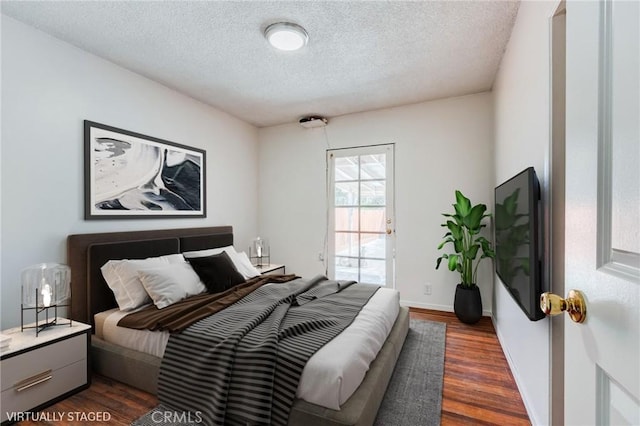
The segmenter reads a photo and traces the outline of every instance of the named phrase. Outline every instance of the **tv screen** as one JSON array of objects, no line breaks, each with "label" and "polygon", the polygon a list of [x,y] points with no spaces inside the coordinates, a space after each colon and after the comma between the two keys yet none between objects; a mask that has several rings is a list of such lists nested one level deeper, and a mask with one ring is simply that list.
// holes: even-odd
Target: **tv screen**
[{"label": "tv screen", "polygon": [[538,180],[533,167],[529,167],[512,178],[495,188],[495,233],[496,271],[500,279],[520,307],[531,321],[536,321],[546,317],[539,307],[539,299],[542,292],[541,243],[539,217],[540,189]]}]

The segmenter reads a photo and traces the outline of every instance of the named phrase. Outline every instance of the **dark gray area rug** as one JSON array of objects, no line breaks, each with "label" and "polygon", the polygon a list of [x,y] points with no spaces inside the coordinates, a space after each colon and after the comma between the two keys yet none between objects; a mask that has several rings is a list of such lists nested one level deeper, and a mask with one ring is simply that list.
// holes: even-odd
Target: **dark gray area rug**
[{"label": "dark gray area rug", "polygon": [[440,424],[441,415],[446,327],[445,323],[411,319],[409,332],[383,400],[374,424],[378,426],[427,426]]},{"label": "dark gray area rug", "polygon": [[[411,319],[409,332],[375,421],[375,426],[427,426],[440,424],[441,416],[446,326],[444,323]],[[200,419],[193,414],[172,412],[169,408],[160,405],[133,422],[132,426],[181,426],[202,425]]]}]

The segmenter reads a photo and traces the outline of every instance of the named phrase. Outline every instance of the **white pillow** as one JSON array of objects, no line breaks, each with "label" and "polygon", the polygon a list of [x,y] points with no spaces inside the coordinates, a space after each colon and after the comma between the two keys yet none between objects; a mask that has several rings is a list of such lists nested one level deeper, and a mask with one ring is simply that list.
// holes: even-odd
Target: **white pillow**
[{"label": "white pillow", "polygon": [[216,248],[197,251],[185,252],[183,254],[185,258],[195,258],[215,255],[225,251],[228,255],[238,272],[246,279],[260,275],[260,273],[251,263],[248,257],[244,252],[238,253],[233,246],[225,246],[227,247]]},{"label": "white pillow", "polygon": [[238,262],[241,266],[235,265],[239,272],[247,279],[257,276],[261,274],[255,267],[251,262],[247,254],[243,251],[244,252],[238,253],[237,252]]},{"label": "white pillow", "polygon": [[150,298],[143,286],[137,274],[138,269],[158,267],[176,263],[187,263],[181,254],[174,254],[164,256],[142,259],[128,260],[130,259],[116,260],[111,260],[100,268],[108,285],[113,292],[120,310],[129,311],[151,302]]},{"label": "white pillow", "polygon": [[190,265],[186,263],[181,263],[171,264],[155,268],[145,269],[140,269],[136,272],[144,288],[151,298],[158,309],[162,309],[187,297],[202,293],[207,290],[199,277]]}]

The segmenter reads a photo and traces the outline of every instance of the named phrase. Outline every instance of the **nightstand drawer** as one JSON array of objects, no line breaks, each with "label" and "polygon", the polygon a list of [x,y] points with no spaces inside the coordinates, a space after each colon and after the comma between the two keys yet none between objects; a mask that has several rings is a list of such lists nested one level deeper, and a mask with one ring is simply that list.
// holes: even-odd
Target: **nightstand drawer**
[{"label": "nightstand drawer", "polygon": [[37,334],[34,324],[27,324],[23,330],[19,326],[3,331],[3,335],[12,337],[9,346],[0,350],[1,413],[0,418],[2,422],[15,419],[19,412],[39,410],[62,398],[66,397],[89,386],[91,378],[88,371],[89,363],[88,349],[91,326],[75,321],[71,324],[63,325],[66,319],[57,317],[56,322],[60,326],[53,326]]},{"label": "nightstand drawer", "polygon": [[3,397],[2,401],[4,406],[4,391],[13,388],[15,384],[48,370],[55,371],[81,360],[85,360],[85,368],[86,370],[87,348],[87,333],[82,334],[51,344],[40,347],[10,358],[5,359],[1,361],[2,372],[1,383],[1,389],[3,393]]},{"label": "nightstand drawer", "polygon": [[[10,414],[20,412],[27,411],[86,384],[88,380],[87,373],[87,363],[85,359],[56,370],[45,376],[41,376],[44,381],[29,387],[23,386],[23,390],[19,392],[13,387],[3,391],[1,396],[2,404],[2,421],[7,420]],[[3,362],[3,380],[6,373]]]}]

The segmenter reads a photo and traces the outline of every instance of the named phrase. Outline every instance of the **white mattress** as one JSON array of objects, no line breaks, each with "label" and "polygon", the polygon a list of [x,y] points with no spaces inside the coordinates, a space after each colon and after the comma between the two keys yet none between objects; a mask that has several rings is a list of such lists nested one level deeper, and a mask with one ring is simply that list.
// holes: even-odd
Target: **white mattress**
[{"label": "white mattress", "polygon": [[[395,321],[399,311],[399,294],[396,290],[381,288],[369,301],[347,329],[323,347],[309,359],[302,373],[296,397],[314,404],[337,410],[353,393],[358,387],[387,337]],[[159,357],[163,355],[169,336],[169,332],[154,332],[146,330],[135,330],[117,326],[118,321],[128,313],[114,309],[95,315],[97,335],[105,341]]]}]

